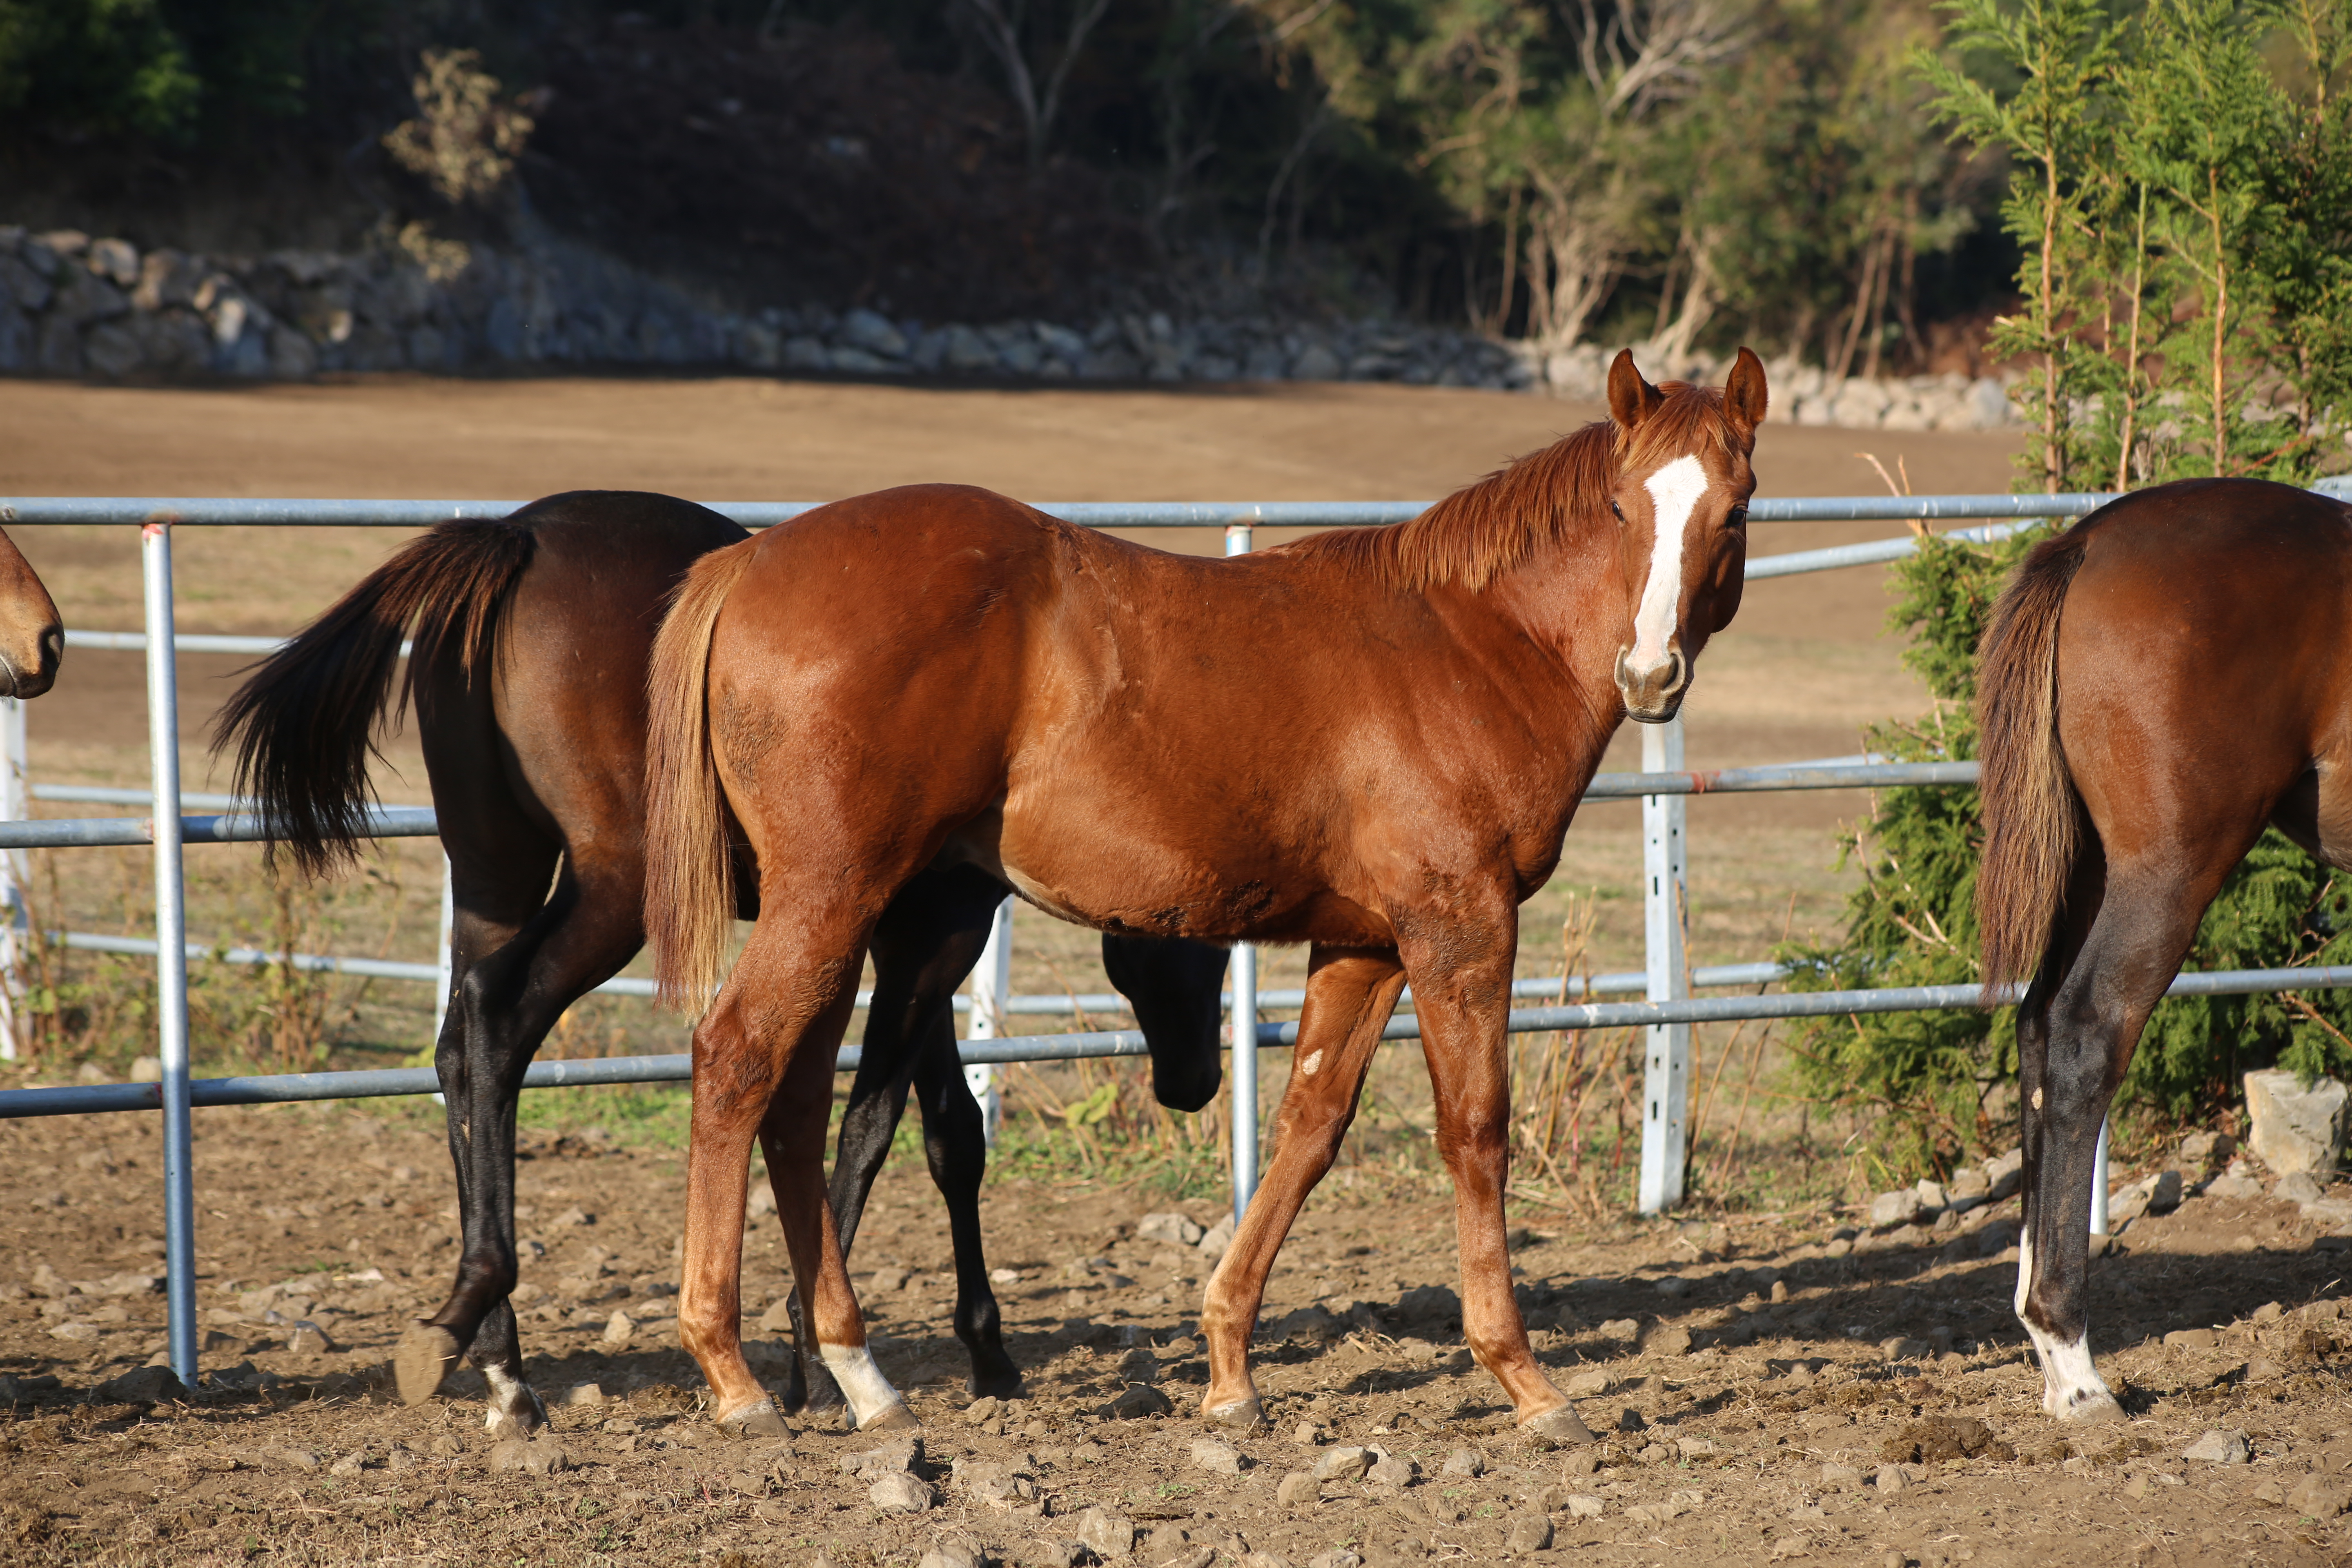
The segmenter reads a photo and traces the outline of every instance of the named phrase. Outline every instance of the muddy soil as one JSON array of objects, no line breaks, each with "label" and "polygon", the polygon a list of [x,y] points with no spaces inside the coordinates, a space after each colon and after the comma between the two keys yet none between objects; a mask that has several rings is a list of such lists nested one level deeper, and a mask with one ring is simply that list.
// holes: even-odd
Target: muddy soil
[{"label": "muddy soil", "polygon": [[[700,1380],[675,1341],[679,1160],[590,1133],[530,1140],[519,1192],[530,1377],[554,1407],[552,1436],[504,1450],[484,1427],[479,1379],[461,1372],[445,1397],[408,1409],[391,1394],[385,1363],[404,1322],[440,1300],[456,1237],[442,1147],[424,1120],[331,1107],[205,1111],[197,1124],[205,1378],[184,1402],[136,1386],[163,1345],[153,1152],[142,1120],[59,1119],[0,1126],[0,1559],[19,1563],[907,1563],[961,1545],[1003,1563],[1402,1564],[1505,1557],[1613,1563],[1820,1562],[1871,1564],[2338,1563],[2352,1554],[2352,1419],[2341,1355],[2344,1247],[2283,1201],[2205,1194],[2131,1226],[2094,1267],[2095,1342],[2132,1415],[2128,1425],[2070,1430],[2042,1415],[2037,1372],[2012,1316],[2014,1199],[1938,1231],[1861,1235],[1831,1212],[1587,1230],[1521,1210],[1513,1257],[1540,1355],[1602,1440],[1591,1448],[1542,1451],[1517,1436],[1498,1389],[1461,1346],[1450,1204],[1436,1186],[1343,1163],[1303,1217],[1275,1273],[1255,1352],[1272,1429],[1203,1449],[1195,1318],[1207,1258],[1137,1227],[1167,1202],[1081,1181],[992,1184],[983,1221],[1025,1398],[974,1406],[947,1320],[953,1291],[942,1214],[918,1163],[887,1170],[851,1265],[883,1364],[925,1423],[910,1486],[876,1447],[827,1416],[798,1415],[785,1441],[726,1441],[699,1409]],[[746,1245],[746,1327],[763,1376],[780,1373],[781,1244],[763,1218]],[[2183,1458],[2213,1431],[2243,1434],[2245,1463]],[[1358,1479],[1339,1449],[1391,1460]]]}]

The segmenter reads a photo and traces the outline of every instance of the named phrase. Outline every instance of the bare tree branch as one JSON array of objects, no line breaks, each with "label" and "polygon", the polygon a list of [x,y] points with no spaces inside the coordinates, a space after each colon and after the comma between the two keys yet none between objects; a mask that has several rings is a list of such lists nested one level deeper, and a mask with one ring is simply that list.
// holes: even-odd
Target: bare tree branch
[{"label": "bare tree branch", "polygon": [[1092,0],[1074,17],[1058,59],[1048,79],[1047,86],[1037,123],[1037,132],[1032,145],[1032,163],[1042,163],[1046,137],[1059,110],[1063,89],[1087,36],[1101,20],[1108,9],[1109,0]]},{"label": "bare tree branch", "polygon": [[965,0],[980,24],[982,40],[1004,69],[1007,89],[1022,116],[1031,166],[1042,164],[1067,79],[1088,36],[1106,15],[1111,0],[1087,0],[1073,16],[1057,58],[1040,93],[1022,40],[1026,5],[1017,0],[1008,9],[1002,0]]},{"label": "bare tree branch", "polygon": [[1581,69],[1600,99],[1604,115],[1640,114],[1657,102],[1687,95],[1700,86],[1705,68],[1721,61],[1746,46],[1750,34],[1742,8],[1725,0],[1617,0],[1603,16],[1597,0],[1575,0],[1575,10],[1561,12],[1575,38]]}]

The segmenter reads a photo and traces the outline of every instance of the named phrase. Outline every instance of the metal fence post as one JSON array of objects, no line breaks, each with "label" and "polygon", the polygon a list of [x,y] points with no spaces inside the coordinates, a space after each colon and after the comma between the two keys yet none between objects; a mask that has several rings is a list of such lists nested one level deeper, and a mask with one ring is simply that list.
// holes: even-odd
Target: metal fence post
[{"label": "metal fence post", "polygon": [[[1688,995],[1684,920],[1686,891],[1685,841],[1685,796],[1643,796],[1646,995],[1651,1002],[1683,1000]],[[1644,1085],[1638,1206],[1642,1213],[1657,1213],[1679,1204],[1685,1193],[1686,1095],[1691,1041],[1689,1024],[1646,1026]],[[1647,773],[1685,771],[1685,736],[1680,716],[1665,724],[1642,726],[1643,770]]]},{"label": "metal fence post", "polygon": [[[21,1023],[17,1007],[22,984],[22,942],[29,931],[26,857],[21,849],[0,850],[0,1060],[14,1060],[18,1057]],[[0,700],[0,819],[21,820],[29,817],[28,751],[25,703],[10,696]]]},{"label": "metal fence post", "polygon": [[450,863],[446,850],[442,857],[443,873],[439,917],[436,1011],[433,1044],[436,1050],[451,1001],[453,989],[454,885]]},{"label": "metal fence post", "polygon": [[[1229,970],[1232,986],[1231,1040],[1232,1082],[1232,1167],[1234,1219],[1238,1227],[1255,1190],[1258,1178],[1259,1137],[1256,1031],[1257,1018],[1257,954],[1253,944],[1240,943],[1233,947]],[[1250,552],[1254,542],[1254,524],[1249,521],[1228,522],[1225,529],[1225,553],[1229,557]]]},{"label": "metal fence post", "polygon": [[173,1370],[183,1382],[193,1386],[197,1375],[197,1356],[186,949],[170,523],[149,521],[142,531],[156,918],[159,1047],[161,1061],[169,1354]]},{"label": "metal fence post", "polygon": [[2109,1234],[2109,1121],[2103,1118],[2095,1146],[2088,1229],[2093,1237]]},{"label": "metal fence post", "polygon": [[[1008,896],[995,910],[986,942],[971,979],[972,1005],[970,1012],[966,1038],[973,1040],[1002,1037],[1008,1034],[1005,1007],[1011,994],[1010,965],[1013,899]],[[993,1083],[993,1066],[982,1062],[963,1067],[967,1082],[982,1112],[984,1137],[992,1149],[1001,1122],[1002,1095]]]}]

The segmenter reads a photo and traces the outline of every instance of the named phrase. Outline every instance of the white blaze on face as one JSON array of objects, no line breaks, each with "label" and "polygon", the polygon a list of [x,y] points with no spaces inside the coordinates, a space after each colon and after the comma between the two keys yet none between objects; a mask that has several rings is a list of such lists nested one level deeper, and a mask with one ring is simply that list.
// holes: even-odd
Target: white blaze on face
[{"label": "white blaze on face", "polygon": [[1685,454],[1651,474],[1644,486],[1652,498],[1654,533],[1648,575],[1635,616],[1635,639],[1627,662],[1636,671],[1653,670],[1666,662],[1681,592],[1685,536],[1692,513],[1708,487],[1705,468],[1697,457]]}]

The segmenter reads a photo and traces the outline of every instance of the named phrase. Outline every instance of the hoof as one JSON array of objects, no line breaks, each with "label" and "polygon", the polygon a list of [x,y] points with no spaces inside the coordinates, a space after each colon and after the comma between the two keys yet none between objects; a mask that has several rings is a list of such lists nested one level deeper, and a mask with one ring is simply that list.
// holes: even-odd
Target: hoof
[{"label": "hoof", "polygon": [[770,1400],[763,1398],[734,1413],[719,1417],[717,1424],[721,1431],[730,1437],[754,1439],[781,1437],[788,1435],[786,1425]]},{"label": "hoof", "polygon": [[1001,1373],[982,1373],[976,1370],[968,1381],[968,1390],[975,1398],[983,1396],[1008,1399],[1024,1397],[1024,1386],[1023,1377],[1017,1369],[1008,1369]]},{"label": "hoof", "polygon": [[1244,1434],[1259,1429],[1267,1424],[1260,1400],[1254,1395],[1216,1408],[1204,1407],[1202,1415],[1211,1425],[1236,1434]]},{"label": "hoof", "polygon": [[892,1403],[856,1427],[858,1433],[919,1430],[922,1424],[904,1403]]},{"label": "hoof", "polygon": [[1528,1418],[1520,1424],[1519,1429],[1539,1442],[1555,1447],[1579,1447],[1592,1444],[1594,1436],[1571,1406],[1564,1405]]},{"label": "hoof", "polygon": [[2053,1413],[2060,1419],[2074,1425],[2087,1426],[2121,1422],[2126,1419],[2126,1414],[2112,1394],[2104,1393],[2077,1398],[2075,1402]]},{"label": "hoof", "polygon": [[463,1352],[455,1335],[448,1329],[429,1323],[417,1323],[404,1333],[395,1353],[394,1368],[398,1390],[405,1405],[415,1406],[433,1397]]}]

